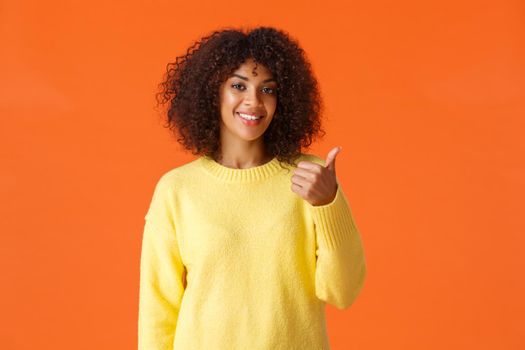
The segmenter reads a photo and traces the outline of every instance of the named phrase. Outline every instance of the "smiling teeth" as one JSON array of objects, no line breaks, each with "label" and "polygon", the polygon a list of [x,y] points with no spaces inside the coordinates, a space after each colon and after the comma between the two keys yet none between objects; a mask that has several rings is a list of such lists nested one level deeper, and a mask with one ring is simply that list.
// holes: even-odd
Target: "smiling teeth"
[{"label": "smiling teeth", "polygon": [[251,120],[255,120],[263,118],[261,117],[257,117],[241,113],[237,113],[244,119]]}]

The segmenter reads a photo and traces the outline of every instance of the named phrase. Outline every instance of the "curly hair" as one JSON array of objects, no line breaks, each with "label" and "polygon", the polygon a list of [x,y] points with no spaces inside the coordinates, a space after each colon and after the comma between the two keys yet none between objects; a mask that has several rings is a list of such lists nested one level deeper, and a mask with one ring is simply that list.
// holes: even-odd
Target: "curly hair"
[{"label": "curly hair", "polygon": [[171,130],[180,144],[195,155],[207,155],[216,160],[221,158],[220,131],[220,102],[219,89],[221,84],[243,63],[250,58],[266,67],[275,77],[277,85],[277,104],[274,117],[263,136],[265,152],[274,157],[280,162],[295,164],[295,160],[301,155],[302,147],[308,148],[315,139],[323,137],[326,133],[321,126],[320,114],[324,108],[316,79],[312,72],[311,65],[300,45],[283,30],[263,26],[247,31],[229,28],[214,31],[201,39],[188,48],[186,54],[176,58],[175,62],[167,64],[163,80],[159,85],[161,91],[156,94],[157,106],[168,104],[166,127]]}]

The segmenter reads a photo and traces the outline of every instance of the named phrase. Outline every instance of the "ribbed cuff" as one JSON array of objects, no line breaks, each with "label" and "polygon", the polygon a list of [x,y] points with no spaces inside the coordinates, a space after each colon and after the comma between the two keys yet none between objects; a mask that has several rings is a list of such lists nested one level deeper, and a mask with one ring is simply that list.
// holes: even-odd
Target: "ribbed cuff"
[{"label": "ribbed cuff", "polygon": [[314,206],[307,202],[311,214],[316,228],[318,243],[320,247],[330,250],[334,250],[345,244],[350,238],[352,234],[358,234],[352,215],[351,211],[340,184],[338,184],[336,195],[332,202],[319,206]]}]

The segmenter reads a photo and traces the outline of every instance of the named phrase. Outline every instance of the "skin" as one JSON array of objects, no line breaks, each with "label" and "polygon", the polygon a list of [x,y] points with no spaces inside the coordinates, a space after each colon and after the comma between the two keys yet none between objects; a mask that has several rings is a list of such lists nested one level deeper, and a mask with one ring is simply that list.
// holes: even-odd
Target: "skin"
[{"label": "skin", "polygon": [[[221,125],[220,130],[222,157],[220,163],[227,167],[239,169],[248,168],[262,165],[270,161],[272,157],[264,152],[263,135],[273,119],[277,104],[277,85],[275,81],[266,81],[274,78],[271,72],[264,66],[250,58],[240,65],[226,81],[221,85],[220,90]],[[260,124],[253,126],[245,125],[237,113],[239,111],[251,112],[264,116]]]},{"label": "skin", "polygon": [[[220,164],[229,168],[242,169],[263,165],[273,158],[265,153],[263,135],[273,119],[277,104],[277,97],[276,93],[277,85],[271,72],[265,67],[256,63],[251,57],[238,67],[233,73],[220,87],[220,101],[221,119],[220,130],[222,157]],[[338,187],[336,179],[335,164],[336,155],[341,151],[341,147],[334,147],[326,156],[325,166],[302,160],[294,170],[294,174],[291,178],[291,190],[314,206],[320,206],[332,203],[335,198]],[[244,124],[237,113],[239,110],[264,116],[259,125],[249,126]]]},{"label": "skin", "polygon": [[308,161],[303,161],[299,162],[293,172],[294,174],[291,178],[291,190],[314,206],[320,206],[327,205],[333,202],[336,196],[338,188],[335,164],[336,157],[343,147],[334,147],[327,154],[324,166]]}]

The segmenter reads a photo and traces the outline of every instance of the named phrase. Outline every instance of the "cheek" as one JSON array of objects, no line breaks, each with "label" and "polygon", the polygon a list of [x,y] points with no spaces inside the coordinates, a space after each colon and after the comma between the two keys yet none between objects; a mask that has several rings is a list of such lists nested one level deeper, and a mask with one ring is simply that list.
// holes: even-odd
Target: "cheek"
[{"label": "cheek", "polygon": [[275,110],[277,106],[277,99],[275,98],[268,98],[265,102],[265,106],[268,112],[269,111],[275,111]]},{"label": "cheek", "polygon": [[239,96],[233,92],[231,91],[225,90],[222,95],[222,99],[225,103],[230,104],[234,103],[239,100]]},{"label": "cheek", "polygon": [[222,119],[227,122],[229,123],[232,119],[231,118],[232,115],[235,110],[238,103],[238,99],[235,95],[226,92],[222,94],[221,99],[221,111]]}]

